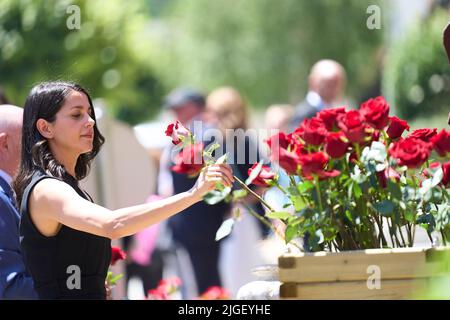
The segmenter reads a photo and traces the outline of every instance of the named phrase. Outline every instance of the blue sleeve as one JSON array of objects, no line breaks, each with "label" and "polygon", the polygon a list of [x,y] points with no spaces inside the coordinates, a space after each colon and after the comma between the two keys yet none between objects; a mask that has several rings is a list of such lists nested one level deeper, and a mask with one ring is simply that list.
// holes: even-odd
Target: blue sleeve
[{"label": "blue sleeve", "polygon": [[20,248],[18,226],[18,215],[14,208],[5,195],[0,193],[0,299],[36,299],[37,295],[34,289],[32,278],[27,274]]}]

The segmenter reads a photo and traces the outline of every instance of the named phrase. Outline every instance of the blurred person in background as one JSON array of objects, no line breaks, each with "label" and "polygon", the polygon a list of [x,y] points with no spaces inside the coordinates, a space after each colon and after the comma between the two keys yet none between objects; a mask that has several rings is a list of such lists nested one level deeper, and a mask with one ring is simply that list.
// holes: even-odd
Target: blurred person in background
[{"label": "blurred person in background", "polygon": [[23,110],[18,107],[10,105],[0,105],[0,300],[7,299],[36,299],[37,295],[34,289],[33,280],[27,271],[20,248],[19,237],[19,223],[20,217],[14,202],[14,193],[11,186],[11,182],[17,171],[20,161],[20,144],[22,133],[22,124]]},{"label": "blurred person in background", "polygon": [[294,114],[294,107],[289,104],[275,104],[268,107],[265,113],[265,128],[268,130],[270,135],[270,130],[278,130],[283,132],[287,132],[289,128],[289,124]]},{"label": "blurred person in background", "polygon": [[[256,244],[268,234],[269,229],[247,211],[246,205],[257,214],[264,215],[264,211],[260,203],[250,194],[244,199],[245,205],[239,204],[232,204],[232,213],[236,208],[240,210],[240,217],[234,226],[231,234],[222,241],[220,264],[221,274],[225,286],[234,298],[240,287],[253,279],[249,271],[264,262]],[[224,147],[229,156],[227,161],[233,169],[234,174],[244,182],[248,177],[248,170],[260,160],[256,131],[254,137],[248,134],[248,108],[243,98],[237,90],[231,87],[222,87],[214,90],[208,95],[206,103],[206,110],[216,122],[222,133],[226,138]],[[262,189],[258,190],[253,184],[250,188],[261,194]]]},{"label": "blurred person in background", "polygon": [[326,108],[335,107],[342,100],[345,89],[346,75],[344,68],[337,62],[333,60],[321,60],[313,65],[308,78],[308,92],[304,100],[295,107],[295,112],[289,128],[291,132],[305,119],[314,117],[316,113]]},{"label": "blurred person in background", "polygon": [[[222,201],[215,205],[209,205],[202,201],[186,209],[179,215],[169,219],[167,225],[172,234],[173,241],[178,253],[180,274],[183,285],[183,298],[188,299],[193,298],[203,293],[211,286],[222,286],[221,278],[219,274],[218,263],[220,248],[220,243],[215,241],[215,236],[217,231],[230,210],[230,205]],[[172,91],[165,99],[164,108],[174,114],[175,119],[179,120],[183,125],[192,131],[196,138],[197,142],[203,142],[206,150],[213,139],[204,140],[204,132],[209,129],[213,129],[214,125],[205,112],[205,98],[200,92],[186,87],[179,87]],[[173,147],[169,146],[163,152],[158,180],[158,194],[164,197],[187,190],[195,183],[195,178],[172,171],[171,168],[174,164],[171,158],[173,154]],[[194,279],[189,279],[193,272]],[[213,141],[221,144],[223,141]],[[187,257],[182,253],[187,251]]]},{"label": "blurred person in background", "polygon": [[[265,126],[268,131],[268,135],[270,136],[274,135],[278,131],[287,133],[289,125],[295,110],[293,106],[288,104],[275,104],[268,107],[265,113]],[[283,205],[292,201],[282,192],[277,187],[273,187],[268,189],[264,195],[264,199],[277,211],[285,211],[293,208],[283,208]],[[286,188],[288,187],[290,183],[289,178],[285,171],[276,164],[272,162],[271,166],[272,170],[278,174],[278,181],[280,185]],[[272,221],[277,229],[278,228],[284,235],[284,224],[277,220]],[[268,147],[267,150],[270,152]]]}]

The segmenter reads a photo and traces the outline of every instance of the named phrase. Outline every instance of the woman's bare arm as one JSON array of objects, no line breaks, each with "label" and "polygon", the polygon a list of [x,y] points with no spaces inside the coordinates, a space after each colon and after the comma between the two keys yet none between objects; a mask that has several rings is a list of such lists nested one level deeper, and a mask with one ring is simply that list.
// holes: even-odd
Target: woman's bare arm
[{"label": "woman's bare arm", "polygon": [[53,179],[44,179],[35,186],[30,198],[30,214],[38,229],[44,222],[53,223],[57,222],[78,230],[114,239],[133,234],[153,224],[161,221],[185,209],[201,200],[203,195],[207,192],[214,189],[216,183],[220,182],[229,187],[233,180],[231,170],[228,165],[215,165],[205,169],[200,175],[194,187],[190,190],[156,202],[114,210],[109,210],[101,206],[92,203],[82,198],[66,183]]}]

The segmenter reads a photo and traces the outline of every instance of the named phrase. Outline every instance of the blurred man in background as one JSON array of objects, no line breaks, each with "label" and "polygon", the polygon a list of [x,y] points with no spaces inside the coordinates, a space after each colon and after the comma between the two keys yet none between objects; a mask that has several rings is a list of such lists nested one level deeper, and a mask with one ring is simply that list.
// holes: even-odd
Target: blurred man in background
[{"label": "blurred man in background", "polygon": [[27,272],[20,249],[19,234],[19,215],[14,203],[14,195],[11,185],[12,180],[19,166],[20,160],[22,129],[22,121],[23,111],[21,108],[9,105],[0,105],[0,300],[5,299],[35,299],[37,296],[34,290],[32,278]]},{"label": "blurred man in background", "polygon": [[[167,225],[170,228],[175,246],[184,249],[188,254],[191,265],[183,264],[180,271],[187,271],[190,266],[195,277],[196,292],[185,293],[184,298],[193,298],[195,294],[201,294],[212,286],[222,286],[218,268],[220,245],[215,239],[215,235],[231,207],[223,201],[215,205],[209,205],[204,202],[200,202],[185,210],[178,215],[170,218]],[[177,88],[166,97],[164,107],[174,113],[176,119],[192,131],[196,138],[197,142],[203,142],[206,150],[211,141],[203,140],[203,132],[214,127],[205,113],[205,98],[200,92],[187,88]],[[165,197],[182,191],[186,191],[194,185],[196,178],[191,178],[186,175],[173,172],[170,168],[175,164],[171,161],[172,147],[164,151],[161,161],[160,174],[158,180],[158,191],[161,196]],[[193,126],[194,121],[201,121],[201,126]],[[214,141],[221,145],[223,141]],[[202,132],[195,132],[200,127]]]},{"label": "blurred man in background", "polygon": [[308,78],[309,86],[308,92],[304,100],[295,107],[295,111],[293,119],[290,124],[290,131],[294,131],[304,119],[314,117],[316,113],[326,108],[335,107],[337,103],[339,103],[342,98],[345,88],[346,77],[344,68],[337,62],[332,60],[319,60],[312,68]]}]

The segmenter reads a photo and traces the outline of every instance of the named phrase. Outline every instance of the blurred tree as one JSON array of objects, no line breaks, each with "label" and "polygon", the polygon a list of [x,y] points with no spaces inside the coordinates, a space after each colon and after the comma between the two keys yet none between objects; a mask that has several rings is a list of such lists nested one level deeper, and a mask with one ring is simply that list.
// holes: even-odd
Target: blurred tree
[{"label": "blurred tree", "polygon": [[[426,116],[427,120],[432,114],[442,114],[446,119],[450,105],[450,67],[442,43],[442,31],[448,22],[448,11],[440,9],[425,21],[415,24],[402,40],[393,46],[388,55],[383,86],[391,102],[396,106],[398,115],[406,119],[412,119]],[[442,121],[442,125],[446,126],[446,121]]]},{"label": "blurred tree", "polygon": [[[146,0],[125,1],[115,0],[101,1],[73,0],[1,0],[0,5],[0,82],[6,89],[12,100],[17,104],[22,104],[32,86],[40,81],[60,79],[76,81],[89,89],[94,97],[103,97],[114,115],[132,124],[139,122],[151,116],[159,107],[163,88],[154,76],[146,55],[151,48],[149,44],[142,40],[146,38],[146,27],[149,23],[150,9]],[[80,29],[73,29],[76,11],[70,9],[71,4],[80,7]]]},{"label": "blurred tree", "polygon": [[285,0],[281,1],[265,0],[208,0],[182,1],[178,0],[165,10],[166,24],[156,29],[159,52],[155,50],[154,69],[162,78],[166,86],[171,87],[182,84],[189,84],[207,91],[224,84],[235,86],[246,96],[252,105],[263,106],[282,101],[296,103],[302,99],[307,87],[307,75],[312,64],[321,58],[332,58],[342,63],[348,72],[348,94],[357,98],[369,88],[376,77],[376,64],[369,62],[375,59],[376,51],[383,38],[383,21],[380,29],[370,30],[366,25],[371,13],[366,12],[370,4],[377,4],[381,7],[383,1],[355,0],[336,1],[332,0]]}]

